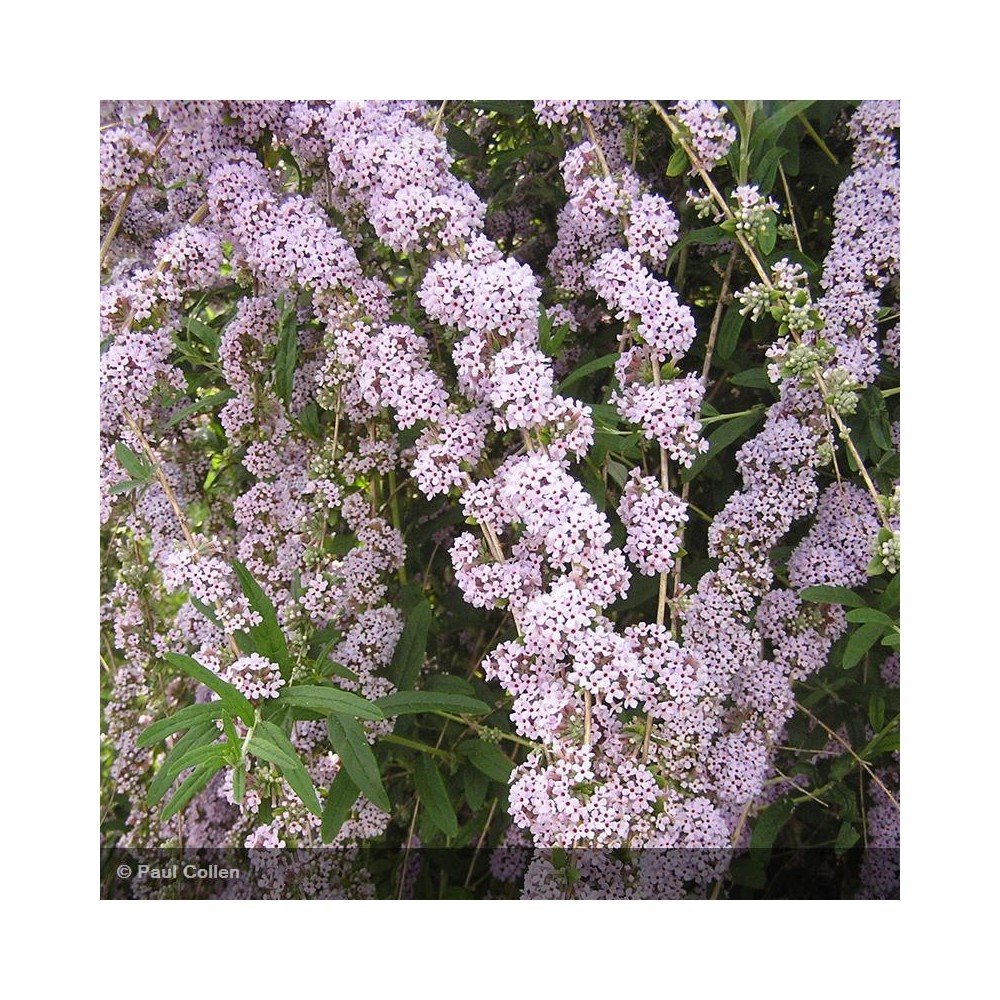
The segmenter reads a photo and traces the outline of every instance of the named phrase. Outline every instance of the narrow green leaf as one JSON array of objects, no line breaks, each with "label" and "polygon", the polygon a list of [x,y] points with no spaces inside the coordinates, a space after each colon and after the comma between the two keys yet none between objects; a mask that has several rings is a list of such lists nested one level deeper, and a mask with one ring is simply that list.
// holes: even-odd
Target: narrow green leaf
[{"label": "narrow green leaf", "polygon": [[735,385],[751,388],[774,390],[775,387],[768,376],[766,369],[761,367],[746,370],[733,375],[730,380]]},{"label": "narrow green leaf", "polygon": [[187,324],[189,332],[213,351],[217,352],[220,340],[220,334],[212,327],[197,319],[192,316],[188,319]]},{"label": "narrow green leaf", "polygon": [[142,459],[123,442],[118,442],[115,447],[115,452],[117,460],[134,480],[141,483],[148,482],[152,475],[152,470],[146,461]]},{"label": "narrow green leaf", "polygon": [[238,805],[242,805],[245,793],[246,777],[246,772],[244,763],[242,761],[233,767],[233,777],[232,782],[234,802]]},{"label": "narrow green leaf", "polygon": [[479,152],[479,146],[471,136],[457,125],[449,124],[446,136],[448,146],[460,157],[471,156],[477,156]]},{"label": "narrow green leaf", "polygon": [[804,588],[800,593],[800,597],[804,600],[812,602],[844,605],[852,607],[865,607],[865,601],[861,596],[844,587],[820,585]]},{"label": "narrow green leaf", "polygon": [[352,780],[345,768],[340,768],[328,792],[322,816],[321,829],[321,838],[324,843],[332,842],[351,813],[352,809],[360,794],[360,789]]},{"label": "narrow green leaf", "polygon": [[881,645],[889,647],[898,648],[901,642],[901,637],[899,632],[895,631],[884,636],[881,641]]},{"label": "narrow green leaf", "polygon": [[377,762],[360,723],[350,716],[333,714],[327,720],[330,741],[351,778],[368,799],[380,809],[387,813],[391,813],[391,805],[382,783]]},{"label": "narrow green leaf", "polygon": [[384,713],[385,717],[392,717],[425,712],[442,711],[460,714],[479,715],[489,714],[492,710],[489,705],[477,699],[461,695],[435,691],[401,691],[378,699],[374,704]]},{"label": "narrow green leaf", "polygon": [[392,662],[387,672],[389,677],[400,691],[411,689],[415,683],[423,666],[428,634],[432,620],[432,610],[425,598],[421,597],[417,603],[410,609],[405,626],[395,649]]},{"label": "narrow green leaf", "polygon": [[460,744],[459,749],[473,765],[489,777],[505,785],[509,782],[510,774],[514,765],[499,749],[496,745],[479,739],[471,739]]},{"label": "narrow green leaf", "polygon": [[109,490],[111,495],[119,495],[146,484],[144,482],[133,480],[122,480],[112,485]]},{"label": "narrow green leaf", "polygon": [[199,767],[183,782],[181,786],[165,807],[161,816],[161,822],[164,822],[187,805],[208,783],[214,775],[225,765],[221,761],[218,763],[206,762]]},{"label": "narrow green leaf", "polygon": [[877,732],[881,731],[885,725],[886,705],[884,696],[880,691],[873,692],[869,700],[868,711],[868,717],[874,731]]},{"label": "narrow green leaf", "polygon": [[763,407],[758,407],[752,412],[744,416],[723,422],[709,437],[709,451],[698,456],[689,468],[682,469],[681,476],[683,482],[689,482],[698,475],[704,467],[727,447],[743,435],[755,424],[760,420],[764,412]]},{"label": "narrow green leaf", "polygon": [[860,838],[860,834],[850,822],[842,822],[835,844],[835,852],[840,853],[847,852]]},{"label": "narrow green leaf", "polygon": [[677,254],[686,246],[691,244],[710,245],[715,245],[729,238],[729,234],[719,225],[712,225],[685,234],[673,247],[667,263],[667,268],[671,266]]},{"label": "narrow green leaf", "polygon": [[569,374],[560,384],[557,391],[560,394],[564,394],[566,390],[582,379],[594,372],[614,365],[620,356],[620,352],[613,352],[592,360],[582,365]]},{"label": "narrow green leaf", "polygon": [[213,409],[235,397],[236,393],[232,390],[226,389],[211,394],[193,402],[176,413],[167,424],[168,428],[176,425],[194,414]]},{"label": "narrow green leaf", "polygon": [[213,721],[207,721],[192,728],[177,742],[160,766],[147,790],[147,804],[151,807],[157,804],[167,792],[183,768],[175,766],[191,749],[214,742],[218,737],[218,729]]},{"label": "narrow green leaf", "polygon": [[258,735],[273,747],[277,748],[286,760],[273,760],[287,782],[297,794],[305,806],[316,816],[322,816],[322,809],[310,776],[294,747],[284,732],[272,722],[263,721],[258,724],[251,746]]},{"label": "narrow green leaf", "polygon": [[427,756],[418,756],[415,762],[414,773],[415,788],[425,808],[427,815],[437,828],[449,838],[455,837],[458,832],[458,823],[456,814],[449,798],[446,786],[433,760]]},{"label": "narrow green leaf", "polygon": [[683,148],[679,147],[672,153],[666,168],[666,175],[669,177],[681,176],[689,166],[689,160],[687,155]]},{"label": "narrow green leaf", "polygon": [[214,609],[197,598],[189,594],[189,599],[193,607],[207,619],[217,626],[221,627],[218,617]]},{"label": "narrow green leaf", "polygon": [[463,767],[462,773],[465,799],[473,813],[478,812],[485,800],[490,779],[480,770],[474,766]]},{"label": "narrow green leaf", "polygon": [[240,561],[234,560],[232,565],[251,608],[261,616],[262,624],[252,627],[247,634],[256,652],[279,665],[281,676],[287,684],[291,679],[293,665],[285,638],[279,624],[273,603],[248,570]]},{"label": "narrow green leaf", "polygon": [[737,302],[728,308],[720,326],[718,340],[716,348],[717,355],[723,360],[729,358],[735,349],[746,318],[740,311],[740,306]]},{"label": "narrow green leaf", "polygon": [[757,142],[768,142],[776,139],[791,120],[814,104],[816,100],[799,100],[785,103],[769,116],[766,120],[762,122],[756,130]]},{"label": "narrow green leaf", "polygon": [[165,737],[181,730],[192,728],[221,717],[223,713],[223,702],[211,702],[210,703],[189,705],[179,710],[175,713],[148,726],[138,737],[137,744],[140,748],[146,748],[162,741]]},{"label": "narrow green leaf", "polygon": [[260,733],[255,732],[248,744],[248,752],[252,755],[275,765],[280,768],[294,769],[296,761],[294,757],[289,756],[284,750]]},{"label": "narrow green leaf", "polygon": [[783,797],[770,805],[755,819],[752,828],[750,845],[751,849],[768,849],[772,847],[778,835],[790,817],[794,808],[794,804],[790,797]]},{"label": "narrow green leaf", "polygon": [[858,623],[867,622],[878,623],[887,627],[895,627],[895,621],[883,612],[869,607],[864,607],[855,609],[847,613],[847,620],[852,623]]},{"label": "narrow green leaf", "polygon": [[274,388],[276,394],[288,408],[293,388],[298,348],[298,334],[294,301],[282,316],[275,363]]},{"label": "narrow green leaf", "polygon": [[851,669],[860,661],[871,647],[884,632],[884,626],[880,623],[872,622],[863,625],[850,635],[845,648],[842,665],[844,669]]},{"label": "narrow green leaf", "polygon": [[296,685],[282,691],[277,702],[313,710],[325,715],[339,713],[369,720],[381,720],[386,718],[381,707],[355,694],[330,686],[308,685]]},{"label": "narrow green leaf", "polygon": [[223,706],[235,715],[239,716],[248,726],[254,724],[254,708],[241,692],[189,656],[173,653],[167,653],[164,658],[171,664],[214,691],[220,696]]},{"label": "narrow green leaf", "polygon": [[879,605],[883,610],[889,611],[898,608],[900,601],[900,574],[895,574],[888,584],[880,600]]},{"label": "narrow green leaf", "polygon": [[773,212],[768,212],[764,227],[757,237],[757,243],[762,253],[766,256],[770,254],[774,249],[777,241],[776,222],[775,217]]},{"label": "narrow green leaf", "polygon": [[475,107],[488,111],[493,111],[505,116],[513,118],[519,118],[531,112],[533,107],[533,101],[495,100],[476,100],[472,102]]},{"label": "narrow green leaf", "polygon": [[172,764],[172,768],[178,773],[189,768],[198,766],[208,763],[222,764],[226,763],[226,748],[224,744],[214,742],[208,745],[203,745],[190,748]]}]

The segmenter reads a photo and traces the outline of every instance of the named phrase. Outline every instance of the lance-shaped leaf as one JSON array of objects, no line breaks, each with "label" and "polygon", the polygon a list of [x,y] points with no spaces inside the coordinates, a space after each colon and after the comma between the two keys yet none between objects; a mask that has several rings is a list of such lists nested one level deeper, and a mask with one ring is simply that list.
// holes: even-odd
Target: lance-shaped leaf
[{"label": "lance-shaped leaf", "polygon": [[380,698],[375,703],[387,718],[424,712],[439,711],[473,715],[488,715],[492,710],[489,705],[477,699],[463,695],[434,691],[402,691]]},{"label": "lance-shaped leaf", "polygon": [[192,749],[212,743],[218,738],[219,733],[213,719],[194,726],[177,742],[165,759],[154,777],[147,791],[147,804],[153,806],[162,799],[185,766],[179,763]]},{"label": "lance-shaped leaf", "polygon": [[246,567],[239,560],[234,560],[232,565],[251,608],[261,616],[262,622],[245,633],[256,652],[277,664],[280,669],[281,676],[287,684],[291,679],[293,665],[286,641],[278,621],[274,605]]},{"label": "lance-shaped leaf", "polygon": [[214,691],[219,695],[223,705],[230,713],[241,718],[248,726],[254,724],[254,708],[241,692],[217,675],[190,657],[182,654],[167,653],[164,658],[171,664]]},{"label": "lance-shaped leaf", "polygon": [[196,727],[208,721],[221,717],[224,709],[220,701],[186,706],[175,713],[150,725],[138,736],[137,745],[142,749],[156,744],[175,732]]},{"label": "lance-shaped leaf", "polygon": [[184,808],[225,764],[224,757],[224,748],[220,746],[216,757],[211,760],[203,762],[182,784],[176,793],[165,807],[161,816],[161,822],[164,822],[177,812]]},{"label": "lance-shaped leaf", "polygon": [[338,772],[329,790],[323,812],[321,826],[321,838],[324,843],[332,842],[350,815],[352,809],[360,794],[360,790],[347,772],[344,766]]},{"label": "lance-shaped leaf", "polygon": [[327,721],[330,740],[344,767],[354,782],[373,804],[387,813],[391,812],[391,804],[383,786],[377,762],[360,723],[350,715],[332,714]]},{"label": "lance-shaped leaf", "polygon": [[505,785],[509,783],[509,777],[514,765],[499,749],[496,745],[479,739],[471,739],[460,744],[459,749],[475,767],[491,778]]},{"label": "lance-shaped leaf", "polygon": [[357,695],[331,686],[313,685],[296,685],[285,690],[280,694],[278,702],[319,712],[324,715],[335,713],[349,715],[368,720],[383,720],[386,716],[379,704],[372,703]]},{"label": "lance-shaped leaf", "polygon": [[449,798],[446,786],[433,760],[427,756],[418,756],[415,763],[414,774],[415,788],[425,808],[427,815],[437,828],[451,839],[458,834],[458,823],[456,814]]},{"label": "lance-shaped leaf", "polygon": [[265,746],[271,755],[268,759],[278,767],[285,779],[306,806],[314,815],[321,816],[322,808],[309,774],[294,747],[283,730],[272,722],[262,721],[258,725],[250,744],[252,750],[255,741]]}]

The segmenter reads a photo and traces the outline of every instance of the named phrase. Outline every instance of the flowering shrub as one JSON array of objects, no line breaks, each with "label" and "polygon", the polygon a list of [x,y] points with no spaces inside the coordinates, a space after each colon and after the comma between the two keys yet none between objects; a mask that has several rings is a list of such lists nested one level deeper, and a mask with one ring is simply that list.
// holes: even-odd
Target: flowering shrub
[{"label": "flowering shrub", "polygon": [[892,897],[899,884],[899,103],[703,101],[104,102],[101,109],[102,841],[107,895],[154,896],[184,891],[168,880],[120,878],[115,861],[207,852],[238,859],[245,876],[219,884],[231,896],[655,898],[782,895]]}]

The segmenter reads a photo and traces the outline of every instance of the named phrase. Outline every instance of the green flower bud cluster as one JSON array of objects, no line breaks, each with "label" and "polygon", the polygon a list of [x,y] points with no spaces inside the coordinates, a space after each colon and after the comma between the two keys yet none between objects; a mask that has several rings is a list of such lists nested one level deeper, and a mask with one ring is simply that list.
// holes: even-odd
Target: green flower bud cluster
[{"label": "green flower bud cluster", "polygon": [[825,377],[826,387],[825,402],[842,415],[851,415],[856,412],[858,403],[858,383],[848,370],[841,366],[827,373]]}]

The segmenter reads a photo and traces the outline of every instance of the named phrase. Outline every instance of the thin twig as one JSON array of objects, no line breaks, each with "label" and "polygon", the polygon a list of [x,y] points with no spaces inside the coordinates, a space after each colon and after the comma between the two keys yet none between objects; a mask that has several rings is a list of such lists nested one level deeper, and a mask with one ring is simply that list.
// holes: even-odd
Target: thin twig
[{"label": "thin twig", "polygon": [[874,782],[882,789],[895,807],[899,811],[899,803],[885,785],[872,770],[868,762],[864,761],[844,739],[797,700],[796,707],[803,712],[836,741],[846,749],[849,753],[869,775]]}]

